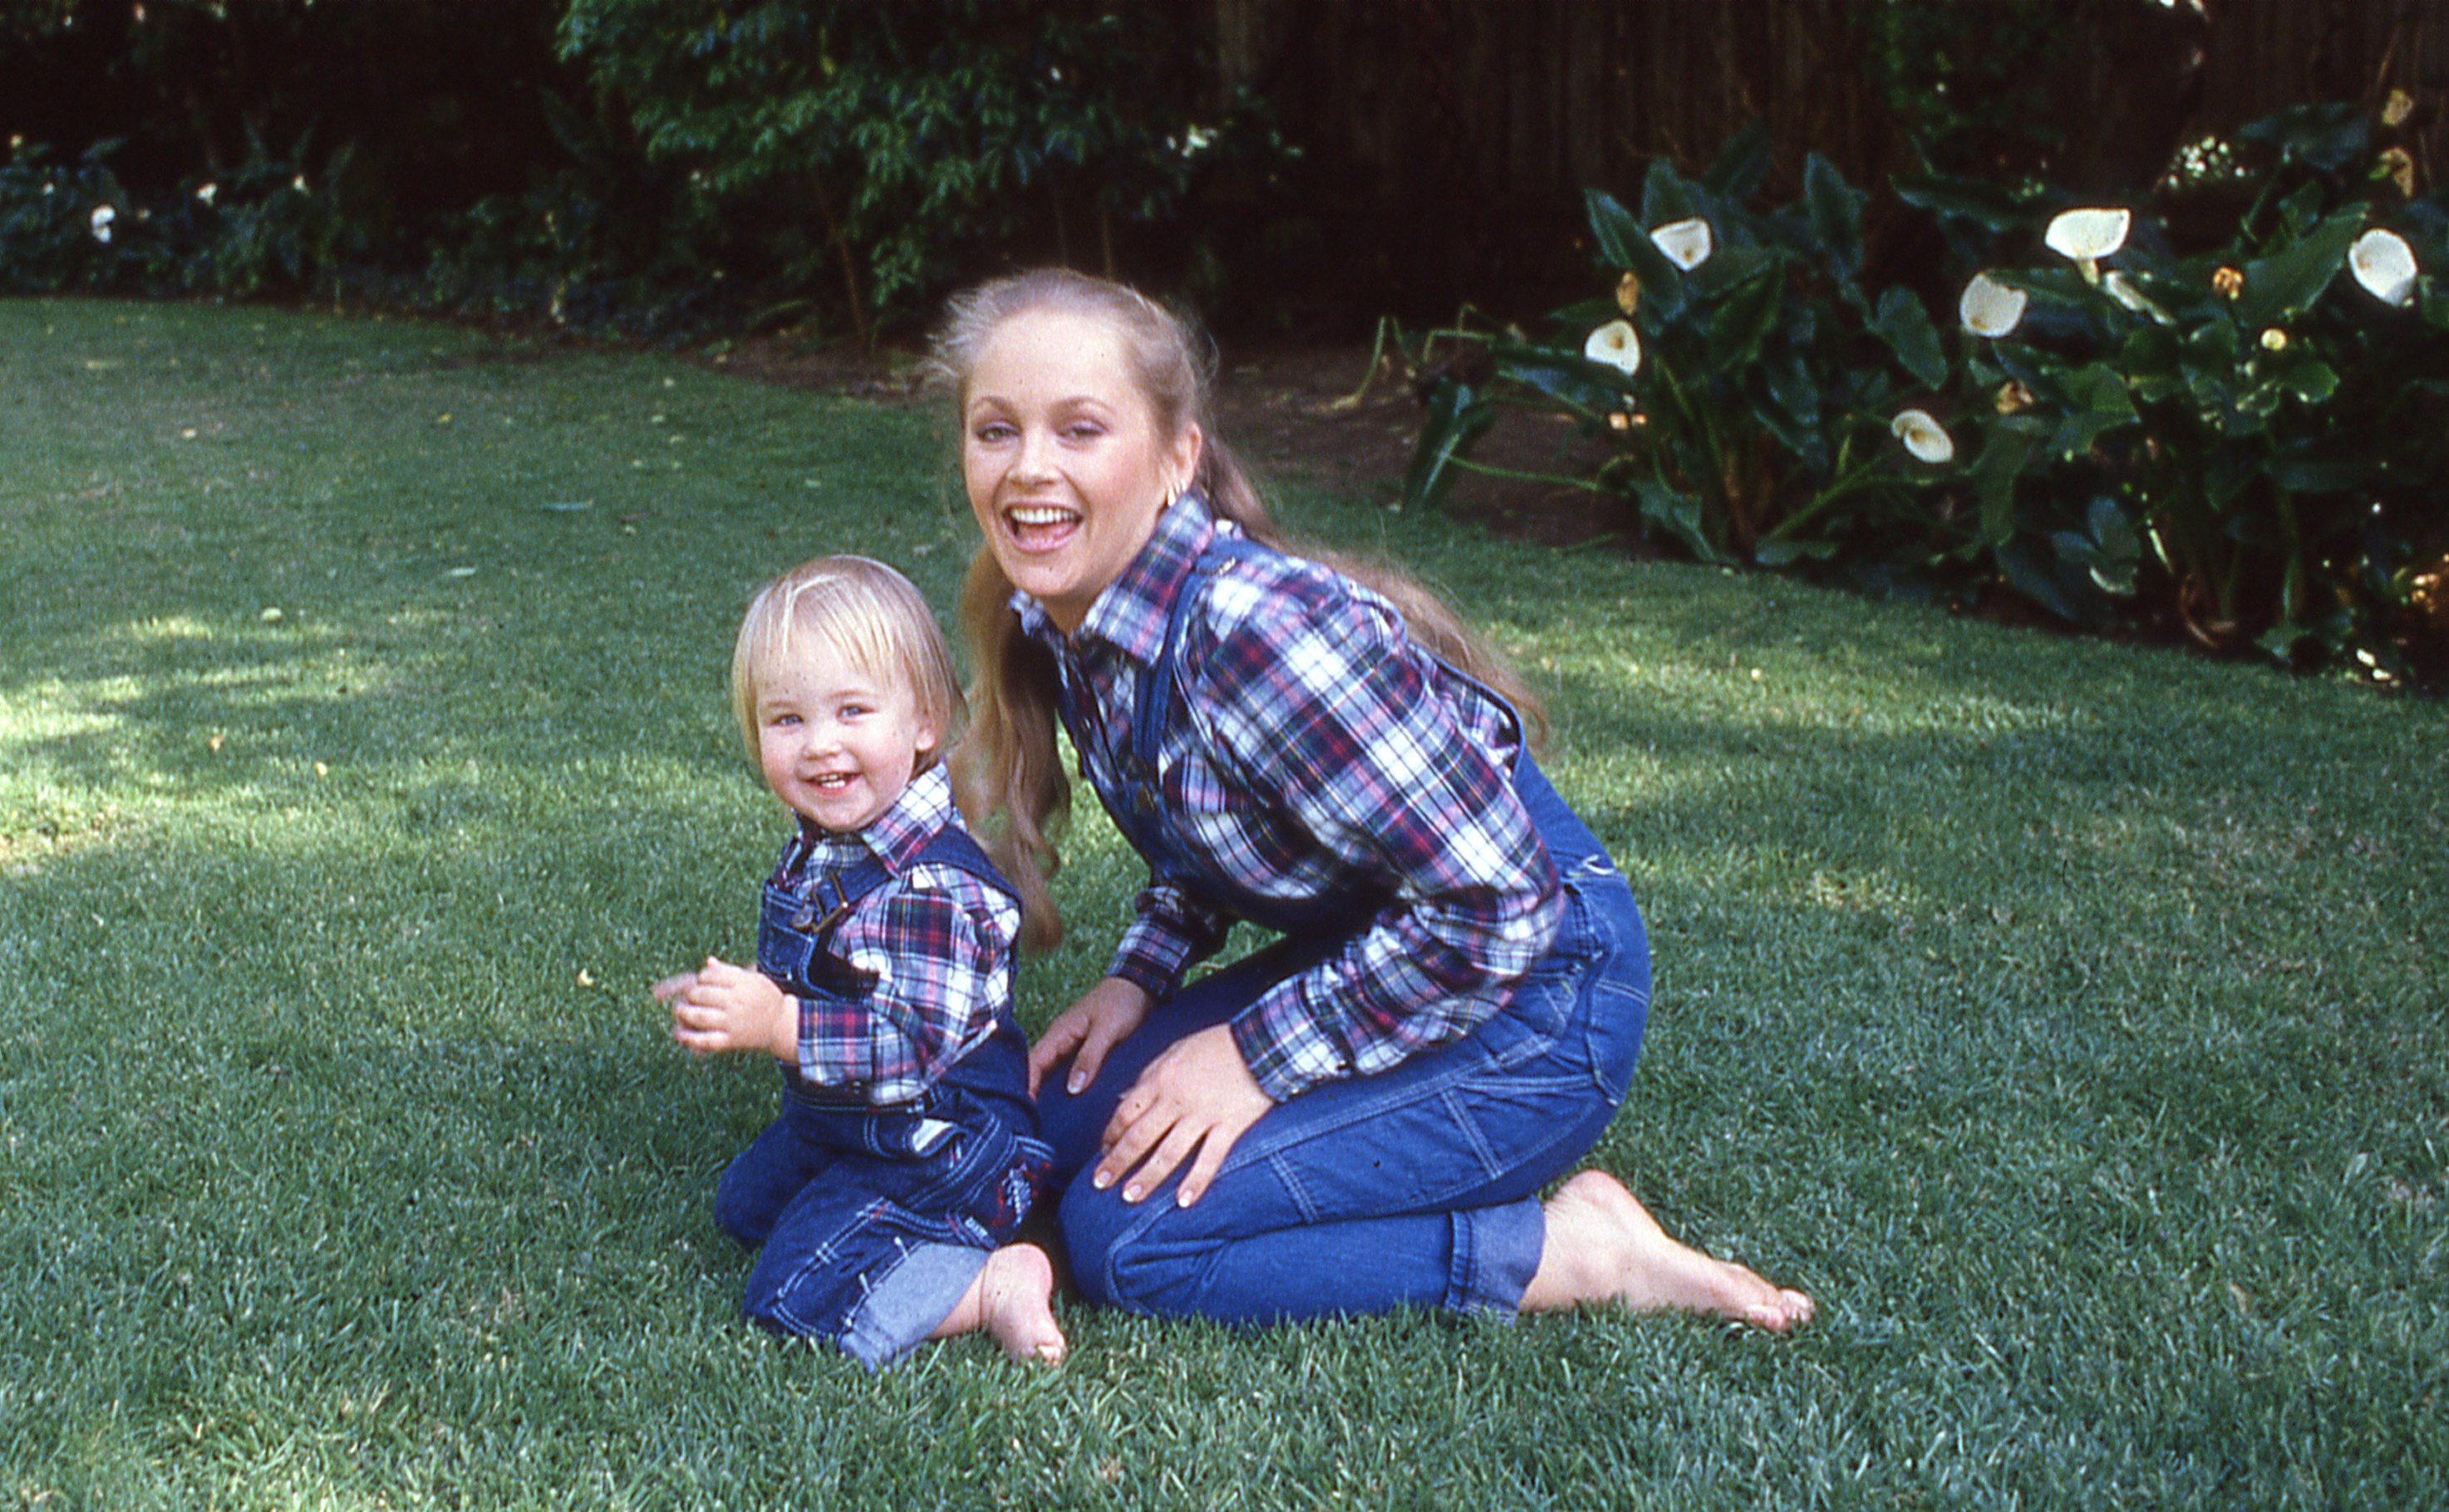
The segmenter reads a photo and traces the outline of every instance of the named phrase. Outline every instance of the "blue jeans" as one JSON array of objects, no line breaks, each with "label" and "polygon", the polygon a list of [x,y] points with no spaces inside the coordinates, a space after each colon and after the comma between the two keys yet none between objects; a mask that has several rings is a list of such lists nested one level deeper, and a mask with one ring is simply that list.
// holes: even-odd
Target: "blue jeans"
[{"label": "blue jeans", "polygon": [[[1136,1205],[1076,1178],[1060,1201],[1059,1219],[1076,1282],[1090,1302],[1140,1312],[1254,1324],[1415,1307],[1513,1314],[1541,1258],[1545,1223],[1535,1192],[1572,1168],[1604,1130],[1626,1094],[1647,1020],[1650,967],[1642,919],[1623,876],[1542,781],[1523,794],[1562,871],[1567,911],[1555,943],[1500,1012],[1467,1037],[1379,1074],[1322,1085],[1273,1107],[1244,1134],[1200,1201],[1180,1209],[1168,1182]],[[1176,1039],[1229,1020],[1267,987],[1338,947],[1338,938],[1290,938],[1186,987],[1112,1051],[1093,1082],[1074,1098],[1051,1078],[1041,1098],[1041,1123],[1065,1180],[1090,1169],[1115,1104],[1148,1062]]]},{"label": "blue jeans", "polygon": [[748,1280],[742,1311],[750,1320],[777,1333],[825,1337],[872,1370],[890,1365],[921,1342],[950,1313],[993,1250],[1010,1241],[1049,1175],[1050,1158],[1042,1141],[1018,1132],[958,1088],[939,1086],[930,1094],[927,1114],[827,1106],[786,1089],[782,1112],[726,1169],[718,1187],[714,1215],[726,1233],[761,1253]]}]

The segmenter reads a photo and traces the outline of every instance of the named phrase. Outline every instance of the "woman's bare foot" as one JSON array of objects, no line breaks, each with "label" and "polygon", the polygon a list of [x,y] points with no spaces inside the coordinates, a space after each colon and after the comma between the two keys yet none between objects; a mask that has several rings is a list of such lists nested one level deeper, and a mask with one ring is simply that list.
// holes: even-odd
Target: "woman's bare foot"
[{"label": "woman's bare foot", "polygon": [[1784,1331],[1811,1320],[1815,1304],[1802,1292],[1777,1288],[1745,1267],[1712,1257],[1670,1238],[1624,1186],[1603,1171],[1586,1170],[1570,1178],[1545,1205],[1545,1246],[1539,1267],[1520,1304],[1523,1312],[1554,1311],[1593,1303],[1617,1301],[1642,1311],[1674,1310],[1712,1314],[1771,1331]]},{"label": "woman's bare foot", "polygon": [[1068,1344],[1051,1311],[1053,1271],[1047,1254],[1032,1244],[1013,1244],[993,1252],[955,1308],[929,1337],[946,1338],[985,1329],[1011,1358],[1024,1364],[1058,1365],[1068,1352]]}]

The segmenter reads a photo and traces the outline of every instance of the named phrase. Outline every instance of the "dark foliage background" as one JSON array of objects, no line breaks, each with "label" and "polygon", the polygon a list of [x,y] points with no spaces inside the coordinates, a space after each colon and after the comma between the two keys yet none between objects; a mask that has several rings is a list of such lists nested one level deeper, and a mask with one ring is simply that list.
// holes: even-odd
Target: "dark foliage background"
[{"label": "dark foliage background", "polygon": [[[18,161],[42,148],[32,194],[87,158],[125,213],[248,173],[317,195],[320,229],[299,242],[190,269],[214,235],[277,236],[294,214],[244,228],[202,223],[147,258],[123,220],[109,254],[33,256],[29,242],[87,228],[55,213],[0,234],[0,286],[339,293],[400,303],[668,332],[704,332],[761,317],[837,336],[907,319],[944,286],[1008,264],[1058,258],[1186,293],[1228,328],[1349,335],[1380,316],[1442,316],[1465,301],[1520,316],[1551,306],[1589,267],[1581,191],[1629,188],[1658,157],[1693,172],[1754,120],[1769,130],[1774,191],[1792,193],[1813,150],[1861,184],[1924,167],[2134,198],[2150,193],[2179,145],[2296,103],[2410,94],[2420,112],[2405,132],[2424,185],[2443,146],[2439,93],[2449,57],[2442,0],[2009,0],[1972,8],[1921,0],[1214,0],[1157,7],[1061,0],[9,0],[0,7],[0,126]],[[1927,232],[1874,189],[1872,256],[1913,261]]]}]

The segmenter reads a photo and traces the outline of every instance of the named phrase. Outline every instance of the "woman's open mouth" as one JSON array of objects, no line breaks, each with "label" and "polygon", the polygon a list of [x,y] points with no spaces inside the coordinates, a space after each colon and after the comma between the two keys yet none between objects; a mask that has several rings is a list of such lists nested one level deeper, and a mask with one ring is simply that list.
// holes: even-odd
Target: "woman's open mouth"
[{"label": "woman's open mouth", "polygon": [[1013,543],[1024,551],[1047,551],[1062,546],[1078,529],[1083,519],[1079,511],[1058,505],[1022,504],[1007,507],[1002,513]]}]

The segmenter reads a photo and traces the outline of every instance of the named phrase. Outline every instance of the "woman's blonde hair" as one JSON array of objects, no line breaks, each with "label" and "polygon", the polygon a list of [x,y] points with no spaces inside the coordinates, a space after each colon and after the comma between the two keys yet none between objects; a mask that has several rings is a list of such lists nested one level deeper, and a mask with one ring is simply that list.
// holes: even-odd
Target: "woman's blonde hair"
[{"label": "woman's blonde hair", "polygon": [[731,670],[731,697],[749,758],[760,760],[757,702],[777,676],[806,658],[829,653],[846,659],[858,673],[876,682],[907,690],[918,719],[936,730],[936,742],[919,752],[915,771],[925,772],[940,758],[963,714],[964,702],[949,650],[925,599],[906,578],[890,566],[867,558],[843,555],[817,559],[794,568],[762,588],[746,610],[735,645]]},{"label": "woman's blonde hair", "polygon": [[[1128,364],[1128,377],[1147,403],[1161,441],[1172,441],[1196,425],[1204,441],[1192,483],[1216,514],[1264,545],[1323,565],[1394,603],[1415,641],[1505,697],[1526,719],[1526,738],[1545,735],[1545,718],[1537,700],[1500,656],[1473,634],[1437,594],[1391,566],[1290,543],[1275,524],[1248,474],[1217,434],[1210,405],[1215,348],[1190,315],[1159,304],[1126,285],[1061,269],[1042,269],[994,279],[953,297],[933,346],[933,373],[964,411],[974,368],[995,331],[1019,315],[1045,312],[1096,318],[1116,334]],[[1070,807],[1070,785],[1056,750],[1056,673],[1051,653],[1022,631],[1009,605],[1013,587],[983,545],[968,568],[957,617],[973,653],[972,724],[951,759],[963,811],[1025,902],[1024,945],[1042,949],[1060,941],[1062,925],[1045,883],[1060,863],[1056,844]]]}]

